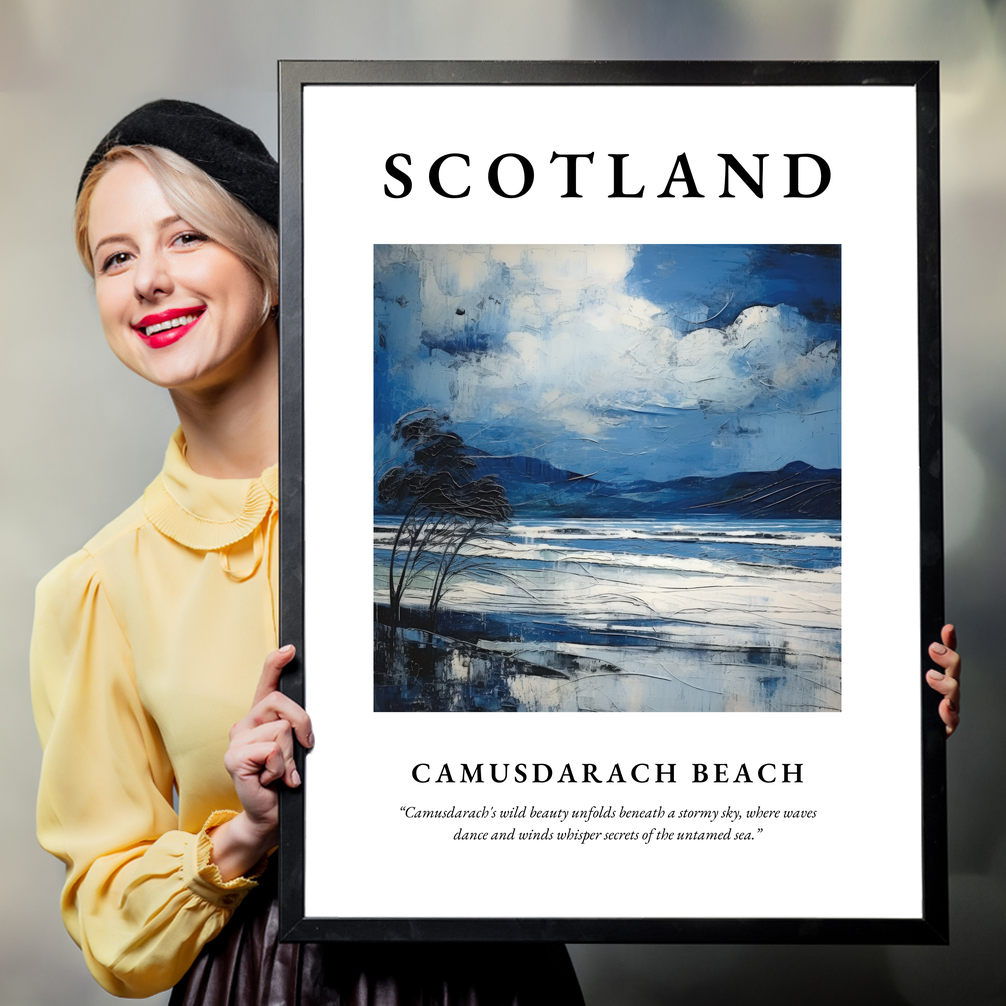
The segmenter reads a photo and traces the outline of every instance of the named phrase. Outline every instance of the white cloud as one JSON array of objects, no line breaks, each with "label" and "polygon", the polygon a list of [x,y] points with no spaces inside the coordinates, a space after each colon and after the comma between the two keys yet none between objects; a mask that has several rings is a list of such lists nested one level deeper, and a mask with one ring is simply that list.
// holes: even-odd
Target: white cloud
[{"label": "white cloud", "polygon": [[[836,343],[815,344],[812,325],[794,309],[784,305],[749,307],[730,326],[679,331],[690,327],[666,308],[625,291],[635,253],[632,246],[480,248],[423,246],[409,253],[419,258],[423,330],[446,340],[467,330],[492,334],[494,350],[486,353],[453,354],[434,352],[430,363],[450,371],[451,379],[435,382],[451,389],[450,412],[456,421],[484,421],[513,412],[515,387],[529,410],[588,436],[622,421],[621,415],[643,408],[701,409],[713,413],[732,413],[780,399],[787,408],[797,408],[832,384],[838,366]],[[392,255],[405,257],[403,249],[390,249]]]}]

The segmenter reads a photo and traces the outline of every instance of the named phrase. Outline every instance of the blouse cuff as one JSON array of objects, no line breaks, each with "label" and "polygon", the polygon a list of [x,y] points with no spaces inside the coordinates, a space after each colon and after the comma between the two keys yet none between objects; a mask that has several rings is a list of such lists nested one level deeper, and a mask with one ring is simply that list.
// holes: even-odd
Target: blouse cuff
[{"label": "blouse cuff", "polygon": [[256,880],[264,871],[269,863],[266,855],[247,875],[224,881],[218,867],[211,860],[213,846],[208,831],[236,817],[239,812],[232,810],[221,810],[212,812],[193,842],[186,843],[183,859],[183,878],[188,888],[200,897],[218,907],[225,909],[234,909],[244,898],[248,891],[258,886]]}]

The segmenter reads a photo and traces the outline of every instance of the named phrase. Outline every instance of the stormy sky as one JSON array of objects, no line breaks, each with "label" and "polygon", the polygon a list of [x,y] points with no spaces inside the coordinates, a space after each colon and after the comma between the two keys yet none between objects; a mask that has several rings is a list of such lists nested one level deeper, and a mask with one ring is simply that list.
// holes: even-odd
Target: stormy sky
[{"label": "stormy sky", "polygon": [[820,468],[840,468],[840,252],[838,247],[705,245],[501,246],[419,246],[380,246],[375,251],[375,434],[378,459],[385,450],[387,431],[400,414],[426,406],[448,416],[469,443],[493,454],[528,454],[575,472],[617,482],[643,478],[661,481],[689,475],[716,475],[741,470],[773,470],[798,459]]}]

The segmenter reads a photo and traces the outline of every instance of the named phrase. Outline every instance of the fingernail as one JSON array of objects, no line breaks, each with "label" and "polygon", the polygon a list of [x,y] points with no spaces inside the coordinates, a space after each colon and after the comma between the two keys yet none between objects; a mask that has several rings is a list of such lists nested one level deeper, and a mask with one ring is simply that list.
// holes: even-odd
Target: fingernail
[{"label": "fingernail", "polygon": [[291,644],[287,644],[280,649],[280,653],[285,655],[292,652],[294,650],[294,646]]},{"label": "fingernail", "polygon": [[947,647],[940,643],[933,643],[930,647],[931,651],[938,654],[944,654],[949,651],[947,651]]},{"label": "fingernail", "polygon": [[311,733],[308,734],[306,741],[306,747],[313,747],[315,743],[315,737],[312,731]]},{"label": "fingernail", "polygon": [[291,776],[291,780],[294,787],[299,787],[301,784],[301,779],[299,773],[296,768],[292,772]]},{"label": "fingernail", "polygon": [[928,674],[932,679],[937,680],[942,680],[945,676],[944,674],[934,669],[929,669]]}]

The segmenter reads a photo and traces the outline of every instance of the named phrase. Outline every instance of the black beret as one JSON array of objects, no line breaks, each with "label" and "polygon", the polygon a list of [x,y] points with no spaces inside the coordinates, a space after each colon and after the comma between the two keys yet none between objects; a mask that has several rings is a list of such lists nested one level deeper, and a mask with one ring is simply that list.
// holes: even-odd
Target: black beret
[{"label": "black beret", "polygon": [[279,166],[255,133],[228,118],[198,104],[174,99],[161,99],[144,105],[127,115],[109,131],[89,158],[80,179],[78,196],[89,173],[113,146],[147,145],[167,148],[198,166],[247,207],[274,227],[278,227],[279,211]]}]

